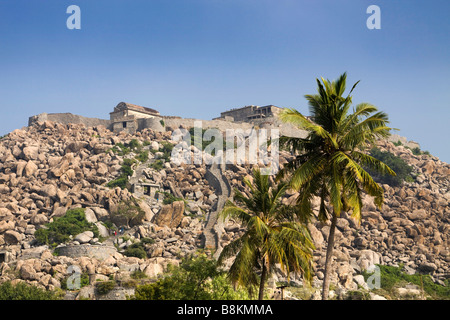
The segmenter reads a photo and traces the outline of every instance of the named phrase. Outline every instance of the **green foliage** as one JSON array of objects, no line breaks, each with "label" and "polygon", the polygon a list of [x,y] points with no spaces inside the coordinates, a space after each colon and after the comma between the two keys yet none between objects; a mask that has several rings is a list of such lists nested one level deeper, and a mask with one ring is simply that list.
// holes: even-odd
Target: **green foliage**
[{"label": "green foliage", "polygon": [[129,143],[128,146],[130,149],[131,150],[137,150],[139,151],[141,147],[141,146],[140,142],[136,139],[132,139]]},{"label": "green foliage", "polygon": [[[417,156],[422,155],[426,155],[430,156],[431,155],[429,151],[423,151],[418,147],[414,147],[416,148],[411,149],[412,153]],[[406,148],[408,148],[407,146]]]},{"label": "green foliage", "polygon": [[20,282],[13,286],[10,281],[6,281],[0,285],[0,300],[61,300],[62,298],[60,293],[56,291],[51,291],[42,289],[35,286]]},{"label": "green foliage", "polygon": [[163,169],[164,167],[164,161],[160,159],[158,159],[156,160],[149,165],[149,167],[157,171],[159,171]]},{"label": "green foliage", "polygon": [[[89,274],[84,272],[85,273],[81,273],[80,278],[80,288],[90,285]],[[65,290],[69,290],[68,286],[67,288],[67,283],[68,277],[61,280],[61,289]],[[77,290],[79,289],[75,289],[73,290]]]},{"label": "green foliage", "polygon": [[422,153],[420,149],[421,148],[416,147],[412,149],[411,150],[414,155],[421,155]]},{"label": "green foliage", "polygon": [[160,144],[163,146],[158,150],[152,149],[149,151],[155,154],[158,152],[161,152],[162,154],[159,160],[161,165],[165,162],[170,162],[171,157],[173,148],[174,148],[174,145],[167,141],[162,141]]},{"label": "green foliage", "polygon": [[[287,147],[297,156],[283,166],[278,174],[277,179],[288,179],[291,188],[300,193],[297,201],[298,209],[308,216],[316,215],[313,210],[312,201],[316,195],[320,200],[320,204],[317,217],[322,221],[335,221],[342,211],[351,212],[353,217],[360,222],[362,205],[361,195],[365,193],[374,198],[374,203],[380,208],[384,200],[384,191],[364,168],[368,167],[373,171],[385,174],[395,175],[394,171],[385,163],[363,152],[380,139],[386,139],[390,134],[388,115],[369,103],[361,103],[354,106],[352,111],[352,93],[359,81],[354,84],[349,93],[345,95],[347,74],[343,73],[339,78],[333,81],[324,78],[316,79],[317,85],[317,93],[305,95],[311,115],[306,116],[294,109],[285,109],[279,115],[281,120],[308,132],[305,138],[285,137],[279,141],[281,146]],[[327,300],[328,296],[331,270],[328,266],[331,254],[327,254],[322,298]],[[330,237],[328,244],[331,253],[334,242]],[[332,222],[330,233],[336,227]]]},{"label": "green foliage", "polygon": [[[381,280],[380,284],[382,289],[390,295],[395,297],[395,289],[409,283],[416,285],[420,288],[423,288],[424,292],[433,299],[439,299],[450,300],[450,279],[444,280],[445,286],[434,283],[430,275],[426,275],[417,273],[412,275],[405,273],[402,266],[399,267],[382,265],[377,265],[380,269],[380,274]],[[366,280],[371,276],[371,273],[364,272],[363,274]]]},{"label": "green foliage", "polygon": [[135,243],[127,247],[123,253],[125,256],[132,257],[136,257],[141,259],[145,259],[147,258],[147,254],[142,244],[143,243]]},{"label": "green foliage", "polygon": [[47,244],[56,245],[68,241],[71,235],[73,236],[86,231],[92,231],[95,237],[98,237],[98,230],[96,226],[86,220],[85,214],[83,208],[78,208],[76,209],[69,209],[64,216],[55,218],[53,222],[47,224],[42,228],[38,229],[35,233],[36,240],[42,244]]},{"label": "green foliage", "polygon": [[124,201],[122,201],[113,208],[110,213],[112,221],[117,225],[125,225],[127,226],[140,224],[145,215],[145,213],[139,206],[138,200],[134,198]]},{"label": "green foliage", "polygon": [[116,284],[117,283],[113,280],[108,280],[110,281],[105,281],[97,282],[95,285],[96,292],[100,295],[104,295],[108,293],[115,288]]},{"label": "green foliage", "polygon": [[123,254],[130,257],[135,257],[143,259],[147,258],[147,254],[145,249],[145,245],[148,244],[154,244],[156,240],[149,238],[143,238],[138,242],[134,243],[126,248],[126,249]]},{"label": "green foliage", "polygon": [[375,181],[381,183],[385,183],[391,186],[397,186],[401,185],[405,181],[409,182],[414,180],[411,174],[413,169],[401,158],[389,152],[385,151],[384,152],[375,147],[370,150],[370,155],[375,158],[383,162],[391,168],[396,174],[396,176],[388,175],[381,175],[380,173],[372,171],[370,168],[367,168],[367,172],[372,175]]},{"label": "green foliage", "polygon": [[130,277],[133,279],[139,280],[140,279],[146,279],[147,277],[147,276],[144,271],[138,270],[133,271],[130,275]]},{"label": "green foliage", "polygon": [[137,300],[213,300],[217,299],[224,300],[241,300],[250,298],[246,291],[242,290],[234,290],[225,273],[218,270],[215,261],[207,258],[206,256],[201,256],[194,258],[184,258],[179,266],[169,266],[167,274],[161,279],[153,283],[136,286],[135,295],[130,299]]},{"label": "green foliage", "polygon": [[176,201],[186,201],[182,198],[178,197],[176,197],[172,194],[168,192],[162,191],[157,191],[158,194],[162,194],[164,198],[163,199],[163,204],[171,204]]},{"label": "green foliage", "polygon": [[109,182],[108,182],[106,186],[110,188],[120,187],[121,189],[125,189],[130,187],[129,184],[129,179],[128,177],[133,175],[134,172],[132,168],[132,165],[136,163],[136,160],[132,159],[124,159],[123,163],[121,167],[121,173],[119,177]]},{"label": "green foliage", "polygon": [[[210,141],[205,139],[203,139],[205,132],[209,129],[198,128],[192,127],[189,129],[189,133],[191,138],[191,145],[195,146],[198,150],[204,151],[207,146],[215,142],[216,137],[213,136],[211,140]],[[200,142],[196,141],[195,140],[195,135],[194,135],[196,130],[200,130],[201,131]],[[222,149],[225,150],[227,146],[226,139],[222,139]],[[214,148],[211,153],[212,156],[214,156],[216,151]]]},{"label": "green foliage", "polygon": [[303,222],[303,217],[296,215],[297,210],[282,203],[282,199],[288,188],[288,183],[280,183],[276,185],[269,180],[269,176],[261,174],[260,170],[256,169],[253,172],[253,183],[248,179],[244,178],[244,183],[248,187],[250,197],[236,189],[234,198],[236,203],[228,201],[220,215],[224,219],[230,217],[241,223],[246,229],[245,233],[239,238],[224,247],[217,262],[222,263],[228,258],[235,257],[234,261],[229,270],[229,276],[233,283],[251,289],[259,284],[259,299],[263,299],[264,285],[276,264],[279,264],[283,271],[287,274],[293,273],[302,274],[305,280],[312,281],[312,252],[314,246],[308,230]]},{"label": "green foliage", "polygon": [[172,151],[174,147],[174,145],[166,141],[161,141],[162,147],[160,151],[164,154],[163,155],[161,158],[165,160],[166,162],[170,162]]},{"label": "green foliage", "polygon": [[163,121],[161,118],[160,123],[163,127],[165,127],[165,123],[164,120]]},{"label": "green foliage", "polygon": [[[128,177],[133,175],[133,171],[132,166],[138,161],[142,163],[148,161],[149,157],[149,151],[145,150],[142,150],[142,146],[137,139],[133,139],[127,144],[118,143],[111,149],[115,153],[121,156],[125,156],[132,152],[136,152],[137,154],[134,159],[124,159],[121,168],[119,177],[107,183],[106,187],[112,188],[119,187],[122,189],[130,189],[129,181]],[[147,145],[145,141],[143,145]]]},{"label": "green foliage", "polygon": [[360,291],[356,290],[354,291],[348,291],[345,296],[344,299],[347,300],[371,300],[370,293],[365,291]]},{"label": "green foliage", "polygon": [[[411,150],[413,154],[417,156],[420,155],[430,155],[430,152],[428,151],[422,151],[419,147],[411,148],[407,146],[403,146],[406,148]],[[403,145],[401,141],[399,139],[397,142],[393,142],[394,145],[397,146],[401,146]]]},{"label": "green foliage", "polygon": [[148,238],[142,238],[140,241],[141,243],[145,245],[146,244],[154,244],[156,241],[154,239]]},{"label": "green foliage", "polygon": [[137,160],[141,162],[142,163],[146,162],[147,160],[148,162],[149,156],[149,151],[145,150],[147,151],[140,151],[140,153],[134,158]]}]

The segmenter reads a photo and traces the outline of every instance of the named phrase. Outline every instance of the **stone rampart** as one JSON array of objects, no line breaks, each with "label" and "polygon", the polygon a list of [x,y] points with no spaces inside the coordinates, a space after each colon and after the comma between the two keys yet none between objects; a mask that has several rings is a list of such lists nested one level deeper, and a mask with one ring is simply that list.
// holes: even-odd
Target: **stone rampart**
[{"label": "stone rampart", "polygon": [[58,247],[57,250],[58,255],[62,256],[66,256],[74,258],[81,257],[88,257],[95,258],[99,260],[104,260],[112,255],[118,251],[114,246],[96,245],[82,244],[80,245],[70,245]]},{"label": "stone rampart", "polygon": [[109,129],[112,122],[109,120],[94,118],[84,117],[79,115],[75,115],[70,113],[41,113],[41,114],[29,117],[28,125],[31,126],[33,123],[38,122],[50,121],[66,125],[69,124],[83,124],[87,127],[92,127],[102,125]]}]

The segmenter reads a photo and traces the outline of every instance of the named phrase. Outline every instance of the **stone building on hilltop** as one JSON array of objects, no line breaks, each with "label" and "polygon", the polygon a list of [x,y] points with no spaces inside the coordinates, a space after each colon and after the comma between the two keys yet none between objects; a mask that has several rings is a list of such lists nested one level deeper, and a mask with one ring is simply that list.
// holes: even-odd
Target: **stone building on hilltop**
[{"label": "stone building on hilltop", "polygon": [[120,102],[114,109],[114,111],[110,113],[111,128],[113,132],[126,131],[130,133],[134,133],[139,130],[146,127],[150,127],[156,123],[159,123],[162,119],[159,112],[157,110],[128,103]]},{"label": "stone building on hilltop", "polygon": [[249,105],[241,108],[237,108],[233,109],[223,112],[221,112],[221,116],[215,119],[244,122],[251,122],[254,120],[265,119],[265,118],[277,116],[282,108],[277,107],[273,105],[261,106],[263,107],[253,105]]}]

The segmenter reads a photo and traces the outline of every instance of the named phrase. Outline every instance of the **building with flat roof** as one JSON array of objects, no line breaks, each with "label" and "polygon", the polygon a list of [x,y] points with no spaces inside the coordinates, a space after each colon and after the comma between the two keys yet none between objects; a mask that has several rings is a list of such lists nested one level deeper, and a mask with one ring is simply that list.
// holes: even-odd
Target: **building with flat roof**
[{"label": "building with flat roof", "polygon": [[223,112],[221,112],[221,116],[214,119],[219,119],[231,121],[251,122],[254,120],[264,119],[270,117],[276,116],[282,108],[277,107],[273,105],[260,106],[251,105],[240,108],[233,109]]}]

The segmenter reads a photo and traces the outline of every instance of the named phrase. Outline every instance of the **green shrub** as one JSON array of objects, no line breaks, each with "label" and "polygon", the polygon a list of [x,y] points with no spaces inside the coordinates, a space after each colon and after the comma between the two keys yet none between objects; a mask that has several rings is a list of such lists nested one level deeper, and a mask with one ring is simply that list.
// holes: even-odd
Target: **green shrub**
[{"label": "green shrub", "polygon": [[136,157],[135,159],[143,163],[147,161],[148,161],[149,157],[149,151],[141,151]]},{"label": "green shrub", "polygon": [[157,191],[158,194],[162,194],[164,198],[163,200],[163,204],[171,204],[176,201],[185,201],[184,199],[179,197],[175,197],[173,194],[163,191]]},{"label": "green shrub", "polygon": [[105,281],[97,282],[95,285],[96,292],[100,295],[104,295],[108,293],[115,288],[116,284],[117,283],[113,280],[108,280],[110,281]]},{"label": "green shrub", "polygon": [[142,238],[140,241],[141,243],[145,245],[146,244],[154,244],[156,241],[154,239],[148,238]]},{"label": "green shrub", "polygon": [[54,246],[58,244],[63,243],[69,240],[71,235],[73,236],[86,231],[92,231],[95,237],[98,237],[98,230],[96,226],[86,220],[85,214],[83,208],[78,208],[76,209],[69,209],[64,216],[55,218],[53,222],[47,224],[42,228],[36,230],[35,237],[38,242],[42,244],[49,244]]},{"label": "green shrub", "polygon": [[130,245],[126,248],[123,254],[126,256],[131,257],[136,257],[141,259],[145,259],[147,258],[147,254],[145,250],[142,245],[143,244],[138,243]]},{"label": "green shrub", "polygon": [[147,277],[147,276],[144,271],[138,270],[133,271],[130,275],[130,277],[133,279],[139,280],[140,279],[146,279]]},{"label": "green shrub", "polygon": [[146,213],[139,207],[138,200],[134,198],[130,199],[131,200],[122,201],[114,207],[111,210],[110,214],[111,220],[116,226],[125,225],[128,227],[131,225],[137,225],[141,223]]},{"label": "green shrub", "polygon": [[414,155],[421,155],[422,153],[420,149],[421,148],[416,147],[412,149],[411,150]]},{"label": "green shrub", "polygon": [[[403,272],[403,266],[398,267],[382,265],[377,265],[380,269],[380,276],[381,280],[380,282],[381,288],[389,293],[389,294],[394,295],[394,289],[395,289],[409,283],[416,285],[420,288],[423,288],[424,292],[429,295],[434,299],[441,299],[450,300],[450,279],[444,280],[445,286],[434,283],[430,275],[417,273],[412,275]],[[366,280],[372,274],[364,272],[363,274]]]},{"label": "green shrub", "polygon": [[179,266],[168,266],[168,273],[161,279],[151,284],[138,285],[135,290],[135,295],[130,299],[137,300],[242,300],[251,298],[245,290],[233,288],[225,272],[217,270],[216,262],[204,256],[193,258],[184,258]]},{"label": "green shrub", "polygon": [[10,281],[6,281],[0,285],[0,300],[58,300],[62,299],[61,293],[55,291],[45,290],[32,285],[27,284],[23,282],[20,282],[13,286]]},{"label": "green shrub", "polygon": [[142,147],[140,143],[137,139],[132,139],[128,145],[127,146],[131,149],[129,150],[135,151],[135,150],[139,151],[141,148]]},{"label": "green shrub", "polygon": [[123,163],[121,167],[121,173],[119,177],[109,182],[108,182],[106,186],[110,188],[120,187],[122,189],[128,189],[130,188],[129,183],[129,179],[128,177],[133,175],[134,171],[131,168],[133,164],[135,164],[136,160],[132,159],[124,159]]},{"label": "green shrub", "polygon": [[[85,273],[81,273],[80,278],[80,288],[90,285],[89,274]],[[67,288],[67,283],[68,277],[61,280],[61,289],[65,290],[69,290],[68,286]],[[78,290],[78,288],[74,288],[74,290]]]},{"label": "green shrub", "polygon": [[160,150],[163,153],[162,160],[163,158],[166,162],[170,162],[171,157],[173,148],[174,148],[174,145],[166,141],[162,141],[161,143],[162,147]]},{"label": "green shrub", "polygon": [[155,161],[150,164],[149,167],[157,171],[159,171],[163,169],[164,167],[164,161],[160,159],[159,159]]},{"label": "green shrub", "polygon": [[396,176],[386,175],[381,175],[373,171],[368,168],[364,168],[373,176],[374,180],[380,183],[385,183],[391,186],[400,186],[407,178],[409,182],[414,177],[411,175],[413,168],[406,163],[403,159],[389,152],[383,152],[375,147],[370,150],[370,155],[375,158],[383,162],[391,168],[396,174]]},{"label": "green shrub", "polygon": [[345,300],[371,300],[371,298],[369,292],[365,292],[356,290],[352,291],[348,291],[345,296],[344,299]]},{"label": "green shrub", "polygon": [[[191,145],[193,145],[198,149],[202,151],[204,151],[206,147],[214,142],[216,138],[213,136],[211,140],[212,141],[210,141],[203,139],[205,132],[209,129],[197,128],[197,130],[201,129],[201,142],[199,143],[194,143],[196,142],[194,137],[196,137],[194,135],[196,128],[192,127],[189,130],[189,131],[191,138]],[[224,151],[227,147],[227,144],[226,139],[222,139],[222,148]],[[216,151],[214,148],[211,153],[212,156],[214,156]]]}]

